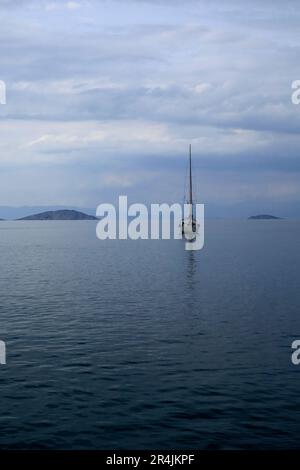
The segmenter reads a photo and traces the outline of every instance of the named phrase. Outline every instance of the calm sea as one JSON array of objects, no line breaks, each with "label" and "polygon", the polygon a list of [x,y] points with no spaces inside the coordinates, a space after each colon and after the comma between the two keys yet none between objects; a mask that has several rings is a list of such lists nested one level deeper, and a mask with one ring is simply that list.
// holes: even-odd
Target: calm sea
[{"label": "calm sea", "polygon": [[300,444],[300,368],[291,364],[291,342],[300,337],[300,221],[206,221],[206,245],[201,252],[185,252],[183,241],[100,241],[95,238],[95,222],[0,222],[0,339],[7,343],[7,366],[0,366],[0,448],[41,449],[145,449],[149,448],[232,449],[297,448]]}]

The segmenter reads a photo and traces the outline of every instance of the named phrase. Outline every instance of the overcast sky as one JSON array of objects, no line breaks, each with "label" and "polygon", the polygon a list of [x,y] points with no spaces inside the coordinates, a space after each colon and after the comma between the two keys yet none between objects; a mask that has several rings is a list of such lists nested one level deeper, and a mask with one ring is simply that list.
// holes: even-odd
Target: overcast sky
[{"label": "overcast sky", "polygon": [[297,1],[181,0],[78,0],[74,1],[22,0],[0,0],[0,78],[7,84],[7,104],[0,107],[0,205],[65,205],[95,207],[102,202],[115,202],[119,194],[127,194],[132,202],[173,202],[182,200],[188,147],[192,142],[198,201],[206,203],[210,215],[249,215],[253,213],[269,212],[284,216],[300,216],[300,107],[291,103],[291,83],[300,77],[300,10]]}]

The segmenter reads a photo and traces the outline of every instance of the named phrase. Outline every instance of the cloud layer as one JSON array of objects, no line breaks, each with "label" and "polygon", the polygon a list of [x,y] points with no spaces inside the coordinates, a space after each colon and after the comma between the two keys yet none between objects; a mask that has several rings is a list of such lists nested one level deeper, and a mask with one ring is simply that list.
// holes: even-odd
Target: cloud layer
[{"label": "cloud layer", "polygon": [[276,206],[287,215],[300,215],[299,156],[300,152],[300,108],[291,103],[291,83],[299,78],[300,34],[299,28],[300,14],[296,1],[254,1],[249,5],[234,0],[205,2],[201,0],[178,1],[90,0],[65,1],[1,0],[0,5],[2,24],[0,33],[1,79],[7,83],[7,104],[0,107],[0,205],[49,204],[95,206],[103,200],[114,200],[124,191],[136,201],[182,200],[187,145],[192,142],[199,189],[198,199],[205,201],[215,215],[247,215],[247,211],[276,211]]}]

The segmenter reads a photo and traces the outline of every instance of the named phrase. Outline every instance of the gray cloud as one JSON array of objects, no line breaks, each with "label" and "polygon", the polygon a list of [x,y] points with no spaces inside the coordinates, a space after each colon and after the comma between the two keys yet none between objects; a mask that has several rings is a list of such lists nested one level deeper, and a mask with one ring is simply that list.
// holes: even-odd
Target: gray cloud
[{"label": "gray cloud", "polygon": [[[195,0],[183,2],[150,0],[102,1],[2,1],[0,10],[4,19],[0,34],[1,78],[6,81],[8,94],[7,105],[0,107],[0,118],[2,122],[0,168],[0,198],[5,204],[23,202],[27,197],[28,204],[97,204],[97,196],[113,197],[122,186],[136,198],[169,197],[170,192],[179,197],[187,144],[192,141],[195,152],[195,163],[202,186],[201,195],[208,202],[216,206],[226,200],[232,208],[243,197],[243,208],[252,199],[281,201],[285,208],[296,208],[300,198],[295,177],[299,175],[300,125],[300,107],[291,105],[291,82],[299,77],[299,12],[294,1],[280,2],[252,2],[251,6],[234,0],[228,2]],[[79,194],[74,195],[73,180],[81,181]],[[46,171],[48,183],[42,186],[36,182],[44,177]],[[216,185],[224,194],[215,196]]]}]

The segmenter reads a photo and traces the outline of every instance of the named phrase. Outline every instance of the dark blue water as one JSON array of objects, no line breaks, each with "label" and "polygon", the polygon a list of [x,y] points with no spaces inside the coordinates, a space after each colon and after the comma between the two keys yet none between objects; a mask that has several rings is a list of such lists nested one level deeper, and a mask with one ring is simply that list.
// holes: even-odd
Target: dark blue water
[{"label": "dark blue water", "polygon": [[220,221],[206,221],[206,246],[201,252],[186,252],[181,241],[100,241],[95,238],[95,222],[0,222],[0,338],[7,344],[7,366],[0,366],[0,448],[110,449],[185,448],[196,449],[219,448],[258,449],[300,447],[300,368],[291,364],[291,342],[300,337],[300,223],[296,221]]}]

